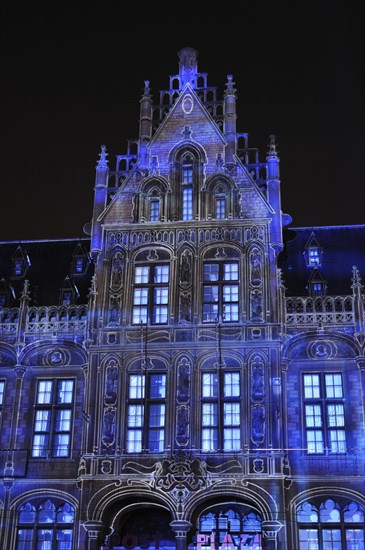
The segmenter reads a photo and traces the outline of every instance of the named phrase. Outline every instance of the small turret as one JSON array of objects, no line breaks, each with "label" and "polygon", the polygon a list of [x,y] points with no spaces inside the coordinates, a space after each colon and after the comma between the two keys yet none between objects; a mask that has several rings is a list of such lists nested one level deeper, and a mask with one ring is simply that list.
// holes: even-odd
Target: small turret
[{"label": "small turret", "polygon": [[102,238],[102,230],[101,225],[98,219],[100,215],[104,210],[106,206],[109,170],[108,165],[106,149],[106,145],[102,145],[101,150],[100,157],[96,165],[96,173],[93,215],[91,237],[91,253],[94,259],[101,250],[102,246],[101,240]]},{"label": "small turret", "polygon": [[282,228],[281,198],[280,194],[279,159],[276,149],[276,139],[274,135],[270,135],[270,139],[269,150],[266,158],[267,164],[267,179],[268,199],[274,211],[273,218],[270,228],[270,244],[277,256],[277,254],[283,249]]},{"label": "small turret", "polygon": [[140,162],[142,167],[146,167],[148,165],[147,150],[147,146],[151,138],[152,134],[152,120],[153,116],[152,107],[152,98],[150,92],[149,81],[146,80],[145,83],[144,93],[141,99],[140,104],[139,139],[139,148]]},{"label": "small turret", "polygon": [[229,166],[235,164],[235,157],[237,150],[237,145],[236,122],[237,117],[236,112],[236,91],[235,89],[232,75],[228,75],[227,78],[226,88],[224,96],[224,133],[227,143],[225,154],[225,164]]}]

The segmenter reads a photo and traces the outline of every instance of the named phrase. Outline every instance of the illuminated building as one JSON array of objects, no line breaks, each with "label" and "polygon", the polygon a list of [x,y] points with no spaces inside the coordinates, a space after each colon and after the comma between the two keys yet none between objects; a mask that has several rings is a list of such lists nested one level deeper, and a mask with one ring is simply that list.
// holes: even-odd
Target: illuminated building
[{"label": "illuminated building", "polygon": [[117,156],[115,167],[110,167],[106,147],[102,146],[96,169],[94,210],[83,239],[0,244],[0,397],[1,409],[0,492],[1,542],[8,550],[84,550],[148,548],[211,549],[234,547],[300,550],[313,549],[364,549],[365,466],[364,399],[365,387],[364,322],[365,226],[294,227],[290,215],[282,213],[278,151],[274,135],[269,137],[265,160],[248,143],[248,134],[237,132],[236,91],[232,75],[228,75],[222,100],[197,67],[197,51],[186,47],[179,52],[179,69],[154,105],[148,80],[140,101],[139,138],[128,143],[127,154]]}]

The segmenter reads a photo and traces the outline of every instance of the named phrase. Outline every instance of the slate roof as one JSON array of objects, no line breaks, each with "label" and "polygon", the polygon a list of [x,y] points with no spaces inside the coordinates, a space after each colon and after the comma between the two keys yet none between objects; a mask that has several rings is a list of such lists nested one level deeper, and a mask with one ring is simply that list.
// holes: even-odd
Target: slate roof
[{"label": "slate roof", "polygon": [[[29,280],[31,301],[30,305],[42,306],[59,305],[60,301],[60,291],[64,286],[65,279],[69,276],[78,289],[79,297],[75,304],[86,304],[88,294],[90,289],[94,266],[91,259],[84,274],[79,275],[72,273],[74,254],[81,243],[87,255],[90,248],[90,239],[86,238],[78,239],[0,242],[0,280],[2,279],[14,289],[15,299],[7,306],[12,307],[18,306],[25,279]],[[23,277],[13,277],[13,263],[12,258],[19,246],[27,254],[30,264]]]},{"label": "slate roof", "polygon": [[365,225],[347,226],[299,227],[286,228],[283,232],[285,245],[279,259],[279,265],[282,269],[284,285],[287,289],[286,296],[308,296],[307,288],[308,280],[313,269],[307,266],[305,251],[307,243],[313,233],[323,252],[322,261],[319,271],[327,283],[327,295],[352,295],[352,269],[355,265],[359,271],[363,284],[365,284]]}]

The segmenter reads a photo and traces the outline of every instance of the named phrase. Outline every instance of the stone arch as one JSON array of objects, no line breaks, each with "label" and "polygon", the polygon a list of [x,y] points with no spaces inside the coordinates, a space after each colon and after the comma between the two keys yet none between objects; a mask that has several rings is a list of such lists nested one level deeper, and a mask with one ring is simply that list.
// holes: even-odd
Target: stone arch
[{"label": "stone arch", "polygon": [[228,219],[237,218],[239,215],[239,209],[238,190],[232,179],[228,176],[224,174],[219,174],[208,178],[202,190],[204,194],[202,198],[202,216],[206,219]]}]

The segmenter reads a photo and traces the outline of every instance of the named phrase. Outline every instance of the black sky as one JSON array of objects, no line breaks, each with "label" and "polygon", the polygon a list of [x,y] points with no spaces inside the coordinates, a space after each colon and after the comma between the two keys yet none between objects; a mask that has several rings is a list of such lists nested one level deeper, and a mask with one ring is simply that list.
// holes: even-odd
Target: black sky
[{"label": "black sky", "polygon": [[250,146],[259,148],[264,161],[270,134],[276,134],[281,162],[282,210],[293,217],[293,226],[350,225],[365,224],[364,143],[364,20],[352,4],[336,6],[334,2],[224,3],[219,4],[139,2],[119,2],[85,3],[64,2],[57,8],[51,3],[38,6],[14,3],[2,9],[1,113],[0,178],[1,191],[0,241],[83,237],[83,224],[91,220],[95,169],[101,144],[107,144],[110,168],[114,168],[115,156],[126,152],[127,138],[138,138],[139,103],[145,80],[149,80],[153,97],[157,103],[159,90],[168,88],[169,76],[178,73],[178,51],[187,45],[198,50],[198,71],[208,73],[208,85],[217,86],[222,98],[228,74],[233,74],[238,96],[237,132],[248,132]]}]

